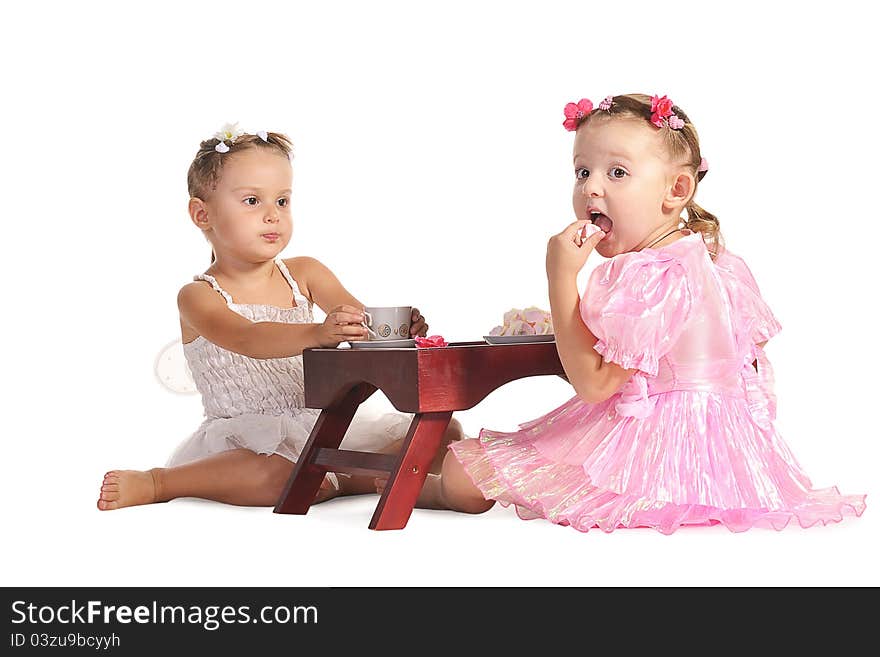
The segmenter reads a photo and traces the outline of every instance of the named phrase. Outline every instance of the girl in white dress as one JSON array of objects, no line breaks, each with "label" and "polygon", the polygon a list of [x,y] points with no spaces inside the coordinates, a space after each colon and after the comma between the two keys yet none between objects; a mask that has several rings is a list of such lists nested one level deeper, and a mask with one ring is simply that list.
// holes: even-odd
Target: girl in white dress
[{"label": "girl in white dress", "polygon": [[[311,257],[276,258],[291,240],[292,224],[289,206],[292,178],[291,143],[283,133],[244,134],[233,124],[202,143],[188,173],[190,218],[212,244],[213,260],[206,272],[198,275],[177,294],[184,353],[204,405],[205,419],[197,431],[179,446],[164,467],[144,471],[112,470],[104,476],[97,505],[102,511],[190,496],[239,505],[273,506],[277,501],[321,411],[304,407],[302,352],[305,348],[335,347],[341,342],[367,339],[362,303],[349,293],[327,267]],[[396,451],[410,423],[411,415],[390,413],[366,421],[356,417],[341,446],[361,451]],[[340,495],[376,492],[372,478],[327,475],[315,501],[321,501]],[[411,334],[425,336],[428,326],[417,309],[413,309]],[[443,444],[462,438],[460,423],[452,420]],[[312,304],[317,304],[327,315],[322,324],[313,321]],[[440,449],[437,467],[446,449]]]}]

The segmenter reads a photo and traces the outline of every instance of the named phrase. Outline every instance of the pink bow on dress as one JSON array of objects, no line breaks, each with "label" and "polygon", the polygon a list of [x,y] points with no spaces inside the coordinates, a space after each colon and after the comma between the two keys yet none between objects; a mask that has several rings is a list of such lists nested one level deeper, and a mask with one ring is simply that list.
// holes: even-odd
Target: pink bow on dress
[{"label": "pink bow on dress", "polygon": [[623,387],[620,393],[620,397],[615,407],[616,412],[620,415],[642,419],[649,416],[653,412],[657,399],[648,396],[648,388],[646,376],[638,370]]}]

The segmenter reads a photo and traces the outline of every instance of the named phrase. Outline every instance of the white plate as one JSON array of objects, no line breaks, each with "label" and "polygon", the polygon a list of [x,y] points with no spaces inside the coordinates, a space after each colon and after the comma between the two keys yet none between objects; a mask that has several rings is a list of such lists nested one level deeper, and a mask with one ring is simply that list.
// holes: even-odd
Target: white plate
[{"label": "white plate", "polygon": [[352,349],[380,349],[403,348],[411,348],[415,347],[415,339],[402,339],[400,340],[382,340],[360,341],[348,341],[349,344]]},{"label": "white plate", "polygon": [[483,337],[487,343],[496,345],[501,344],[510,344],[544,342],[551,342],[555,341],[555,334],[541,334],[539,335],[523,335],[501,336],[492,336],[488,335]]}]

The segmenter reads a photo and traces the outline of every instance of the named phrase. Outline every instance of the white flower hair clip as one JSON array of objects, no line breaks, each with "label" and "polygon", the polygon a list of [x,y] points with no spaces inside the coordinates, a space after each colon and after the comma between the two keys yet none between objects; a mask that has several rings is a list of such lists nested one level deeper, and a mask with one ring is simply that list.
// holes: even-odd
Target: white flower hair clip
[{"label": "white flower hair clip", "polygon": [[[230,144],[234,145],[236,139],[248,133],[238,127],[238,122],[233,123],[227,123],[217,132],[212,136],[219,141],[215,146],[214,150],[220,153],[227,153],[230,149]],[[253,133],[263,141],[268,143],[268,132],[264,130],[259,130]]]},{"label": "white flower hair clip", "polygon": [[219,141],[215,148],[216,152],[225,153],[229,151],[229,146],[225,143],[228,141],[233,144],[238,137],[239,137],[246,133],[238,127],[238,122],[224,124],[220,130],[214,134],[214,138],[218,139]]}]

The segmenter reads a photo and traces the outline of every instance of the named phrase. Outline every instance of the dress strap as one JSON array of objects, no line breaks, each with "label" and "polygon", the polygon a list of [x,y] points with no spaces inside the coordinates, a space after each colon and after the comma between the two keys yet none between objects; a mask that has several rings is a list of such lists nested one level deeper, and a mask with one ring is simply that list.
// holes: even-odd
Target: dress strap
[{"label": "dress strap", "polygon": [[277,259],[276,264],[284,277],[292,289],[294,298],[298,306],[309,306],[311,302],[301,293],[295,280],[290,273],[286,265],[282,259]]},{"label": "dress strap", "polygon": [[213,276],[206,274],[200,274],[193,277],[193,281],[205,281],[210,283],[214,290],[218,292],[225,300],[229,304],[234,304],[232,297],[225,290],[221,288],[216,280]]}]

